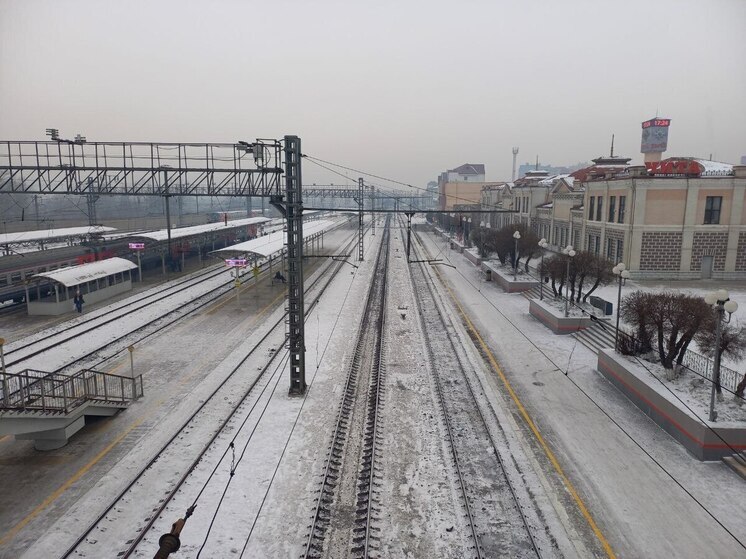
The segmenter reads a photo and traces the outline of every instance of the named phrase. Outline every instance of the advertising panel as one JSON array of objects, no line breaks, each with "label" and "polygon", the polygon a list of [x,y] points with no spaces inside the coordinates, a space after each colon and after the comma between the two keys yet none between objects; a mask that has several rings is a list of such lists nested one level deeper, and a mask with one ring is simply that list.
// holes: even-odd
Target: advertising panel
[{"label": "advertising panel", "polygon": [[670,119],[654,118],[642,123],[642,132],[641,153],[661,152],[665,152],[667,148],[668,131],[670,124]]}]

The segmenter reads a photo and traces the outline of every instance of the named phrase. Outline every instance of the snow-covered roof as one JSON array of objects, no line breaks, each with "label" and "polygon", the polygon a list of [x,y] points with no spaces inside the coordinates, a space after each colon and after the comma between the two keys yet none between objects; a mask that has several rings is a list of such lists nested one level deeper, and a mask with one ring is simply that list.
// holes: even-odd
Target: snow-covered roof
[{"label": "snow-covered roof", "polygon": [[[221,257],[227,257],[233,255],[251,253],[262,257],[266,257],[274,254],[280,251],[284,248],[286,241],[286,233],[283,231],[278,231],[268,235],[247,241],[211,252],[211,254]],[[330,228],[335,224],[335,221],[329,220],[319,220],[308,222],[303,224],[303,232],[305,238]]]},{"label": "snow-covered roof", "polygon": [[86,226],[84,227],[77,227],[27,231],[4,234],[0,234],[0,245],[18,243],[38,242],[42,241],[99,234],[116,230],[116,228],[100,226]]},{"label": "snow-covered roof", "polygon": [[552,186],[556,182],[561,179],[566,178],[570,176],[569,174],[559,174],[555,175],[545,178],[537,183],[543,186]]},{"label": "snow-covered roof", "polygon": [[726,163],[716,161],[697,159],[694,160],[703,167],[703,173],[711,174],[729,174],[733,172],[733,165]]},{"label": "snow-covered roof", "polygon": [[[214,232],[250,225],[264,223],[271,221],[270,218],[259,217],[250,218],[228,221],[227,225],[221,222],[217,223],[211,223],[202,225],[171,229],[171,238],[174,239],[205,233]],[[163,241],[168,239],[168,233],[166,229],[138,234],[131,236],[157,241]]]},{"label": "snow-covered roof", "polygon": [[117,273],[137,268],[137,265],[130,261],[119,257],[115,257],[107,259],[65,268],[55,271],[40,273],[32,276],[32,279],[39,278],[47,278],[60,283],[67,287],[72,287]]}]

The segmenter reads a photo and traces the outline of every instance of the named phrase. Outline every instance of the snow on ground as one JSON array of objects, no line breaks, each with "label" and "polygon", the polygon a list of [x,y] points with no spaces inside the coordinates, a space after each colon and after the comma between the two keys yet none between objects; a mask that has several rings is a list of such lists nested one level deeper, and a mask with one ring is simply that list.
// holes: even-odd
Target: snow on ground
[{"label": "snow on ground", "polygon": [[[427,235],[431,251],[458,268],[440,267],[500,364],[542,434],[556,454],[563,469],[575,486],[616,554],[621,557],[744,557],[744,548],[723,530],[702,507],[680,487],[679,483],[711,513],[742,541],[746,540],[746,512],[741,505],[746,495],[746,484],[721,462],[702,463],[692,457],[674,440],[654,424],[597,372],[595,355],[571,337],[553,335],[528,313],[528,301],[519,294],[507,295],[492,283],[479,282],[475,267],[462,256],[449,249],[442,239]],[[497,389],[502,390],[497,379],[492,379]],[[572,504],[563,503],[571,515]],[[538,453],[537,461],[546,463]]]}]

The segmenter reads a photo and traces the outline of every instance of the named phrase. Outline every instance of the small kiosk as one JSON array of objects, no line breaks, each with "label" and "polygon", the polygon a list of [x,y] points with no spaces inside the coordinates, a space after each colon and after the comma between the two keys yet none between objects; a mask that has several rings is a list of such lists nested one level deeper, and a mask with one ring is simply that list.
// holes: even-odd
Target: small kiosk
[{"label": "small kiosk", "polygon": [[[132,289],[132,270],[137,268],[137,264],[122,258],[115,257],[107,259],[34,275],[26,285],[26,297],[28,314],[53,316],[74,312],[73,299],[78,289],[87,304],[103,301],[116,295]],[[51,281],[53,289],[48,286],[41,288],[40,280]],[[36,300],[30,300],[28,291],[36,289]]]}]

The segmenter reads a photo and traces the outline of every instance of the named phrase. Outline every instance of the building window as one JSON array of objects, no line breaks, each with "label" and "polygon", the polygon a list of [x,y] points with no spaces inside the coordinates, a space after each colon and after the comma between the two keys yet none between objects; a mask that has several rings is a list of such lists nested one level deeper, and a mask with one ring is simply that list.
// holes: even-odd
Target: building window
[{"label": "building window", "polygon": [[590,234],[588,236],[587,248],[588,252],[594,252],[593,249],[593,244],[594,236]]},{"label": "building window", "polygon": [[720,215],[722,200],[722,196],[708,196],[706,199],[704,218],[704,224],[719,224],[720,220]]},{"label": "building window", "polygon": [[623,223],[624,221],[625,216],[626,196],[620,196],[619,199],[618,223]]},{"label": "building window", "polygon": [[597,207],[596,217],[596,221],[602,221],[603,211],[602,212],[603,204],[603,198],[602,196],[598,196]]},{"label": "building window", "polygon": [[614,196],[610,196],[609,201],[609,214],[608,221],[612,223],[614,222],[615,212],[616,197]]},{"label": "building window", "polygon": [[613,239],[609,238],[607,239],[606,254],[606,258],[610,260],[614,260],[614,243]]},{"label": "building window", "polygon": [[619,239],[616,242],[616,258],[619,263],[623,260],[623,240]]},{"label": "building window", "polygon": [[589,198],[589,212],[588,219],[593,221],[594,217],[595,199],[596,198],[592,196],[590,197]]}]

